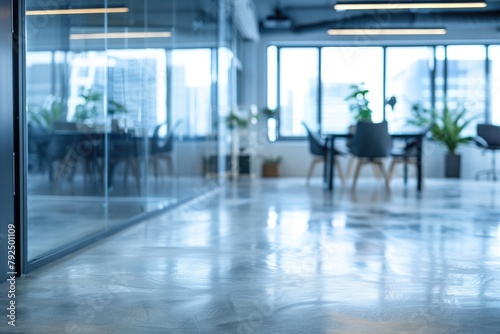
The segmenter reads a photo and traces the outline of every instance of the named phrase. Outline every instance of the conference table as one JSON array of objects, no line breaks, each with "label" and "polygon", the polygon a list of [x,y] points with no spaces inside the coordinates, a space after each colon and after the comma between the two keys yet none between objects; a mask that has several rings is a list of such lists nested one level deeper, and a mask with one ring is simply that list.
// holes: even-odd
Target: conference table
[{"label": "conference table", "polygon": [[[334,190],[334,176],[335,178],[334,166],[336,151],[334,148],[336,139],[348,139],[352,137],[354,133],[328,133],[330,134],[325,134],[327,146],[327,157],[324,165],[325,187],[329,190]],[[417,181],[417,191],[422,191],[422,148],[423,140],[426,134],[424,131],[414,131],[410,132],[389,133],[392,138],[398,140],[416,140],[416,159],[417,163],[416,165],[417,171],[416,175]]]}]

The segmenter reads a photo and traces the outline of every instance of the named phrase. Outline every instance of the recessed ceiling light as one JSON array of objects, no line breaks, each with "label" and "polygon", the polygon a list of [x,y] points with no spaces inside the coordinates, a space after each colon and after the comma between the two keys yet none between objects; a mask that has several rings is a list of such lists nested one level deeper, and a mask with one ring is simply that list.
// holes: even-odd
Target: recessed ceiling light
[{"label": "recessed ceiling light", "polygon": [[77,34],[70,34],[69,39],[74,40],[97,39],[116,39],[121,38],[125,39],[138,38],[167,38],[172,36],[171,32],[166,31],[164,32],[118,32],[112,33],[114,32],[104,33],[91,33],[85,34],[87,33]]},{"label": "recessed ceiling light", "polygon": [[432,28],[427,29],[423,28],[412,28],[396,29],[391,29],[330,29],[326,32],[330,35],[443,35],[447,33],[446,29],[442,28]]},{"label": "recessed ceiling light", "polygon": [[446,9],[469,8],[483,8],[487,6],[486,2],[472,1],[467,2],[402,2],[392,3],[370,2],[358,3],[354,2],[338,3],[334,5],[334,9],[339,11],[344,10],[391,10],[414,9]]},{"label": "recessed ceiling light", "polygon": [[92,8],[70,9],[44,10],[30,10],[26,11],[26,15],[30,16],[41,15],[66,15],[89,14],[93,14],[116,13],[125,13],[129,11],[129,8],[125,7],[119,7],[117,8]]}]

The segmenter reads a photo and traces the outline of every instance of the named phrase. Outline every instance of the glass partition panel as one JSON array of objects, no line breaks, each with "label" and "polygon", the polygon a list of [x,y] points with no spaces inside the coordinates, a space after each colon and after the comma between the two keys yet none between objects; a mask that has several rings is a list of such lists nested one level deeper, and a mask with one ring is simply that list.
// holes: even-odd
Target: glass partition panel
[{"label": "glass partition panel", "polygon": [[[217,21],[219,8],[216,2],[201,2],[193,0],[185,1],[174,1],[176,5],[177,21],[177,33],[172,50],[168,52],[169,80],[170,84],[169,97],[169,118],[172,125],[171,129],[175,132],[174,153],[174,174],[177,184],[177,200],[183,200],[201,194],[212,185],[208,182],[216,177],[216,165],[208,163],[217,161],[216,133],[217,129],[217,108],[216,71],[217,51],[218,47]],[[199,3],[206,15],[202,19],[195,12],[189,13],[189,8],[197,7]],[[220,94],[228,94],[226,90]]]},{"label": "glass partition panel", "polygon": [[[92,46],[86,44],[76,49],[72,45],[73,27],[92,23],[95,29],[104,31],[105,14],[55,15],[30,15],[32,9],[44,9],[38,1],[27,1],[26,38],[26,61],[27,151],[28,167],[27,178],[28,260],[33,260],[68,244],[103,231],[107,226],[108,210],[106,203],[107,188],[103,179],[104,151],[104,136],[106,129],[105,95],[106,73],[105,41],[101,39],[94,40]],[[81,0],[77,5],[86,7]]]},{"label": "glass partition panel", "polygon": [[428,106],[431,101],[432,87],[432,78],[431,73],[434,57],[434,51],[432,47],[388,47],[386,50],[386,103],[389,102],[390,98],[394,97],[396,101],[392,108],[389,103],[385,104],[386,119],[389,123],[390,131],[402,131],[407,125],[407,121],[411,116],[411,108],[413,104],[418,103]]},{"label": "glass partition panel", "polygon": [[[45,10],[43,3],[29,0],[26,5],[26,50],[27,176],[28,262],[37,259],[123,224],[142,213],[167,207],[181,200],[199,195],[206,191],[209,178],[204,178],[202,161],[207,152],[217,157],[216,135],[217,119],[211,112],[218,107],[214,88],[217,84],[213,54],[217,46],[218,2],[201,2],[194,0],[164,1],[160,0],[119,2],[94,0],[91,6],[84,0],[58,2],[60,8],[52,9],[123,7],[123,12],[90,14],[44,13],[35,16],[33,10]],[[200,23],[200,10],[206,14]]]},{"label": "glass partition panel", "polygon": [[383,117],[383,49],[380,47],[326,47],[321,49],[322,109],[322,121],[321,119],[322,132],[345,132],[354,121],[354,117],[350,112],[349,108],[350,102],[345,99],[350,93],[352,85],[356,85],[364,82],[364,86],[369,92],[366,96],[370,103],[369,105],[373,112],[372,119],[376,122],[382,121]]}]

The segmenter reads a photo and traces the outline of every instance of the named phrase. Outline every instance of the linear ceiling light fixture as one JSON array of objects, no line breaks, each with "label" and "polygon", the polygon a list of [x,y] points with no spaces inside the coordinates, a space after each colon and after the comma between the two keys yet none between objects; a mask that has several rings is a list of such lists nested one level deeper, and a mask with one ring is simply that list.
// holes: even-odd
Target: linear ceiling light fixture
[{"label": "linear ceiling light fixture", "polygon": [[446,29],[442,28],[426,28],[422,29],[418,28],[412,28],[396,29],[391,29],[330,29],[327,31],[328,35],[443,35],[447,33]]},{"label": "linear ceiling light fixture", "polygon": [[166,31],[164,32],[126,32],[106,33],[70,34],[70,40],[76,40],[97,39],[117,39],[121,38],[125,39],[138,38],[168,38],[172,36],[171,32]]},{"label": "linear ceiling light fixture", "polygon": [[93,14],[116,13],[127,13],[130,9],[126,7],[118,7],[116,8],[92,8],[70,9],[44,10],[30,10],[26,11],[26,15],[30,16],[51,15],[65,15],[88,14]]},{"label": "linear ceiling light fixture", "polygon": [[486,2],[482,1],[474,1],[462,2],[458,1],[451,2],[391,2],[387,3],[377,2],[368,2],[360,3],[353,2],[337,3],[333,8],[338,11],[347,10],[391,10],[414,9],[447,9],[470,8],[483,8],[487,6]]}]

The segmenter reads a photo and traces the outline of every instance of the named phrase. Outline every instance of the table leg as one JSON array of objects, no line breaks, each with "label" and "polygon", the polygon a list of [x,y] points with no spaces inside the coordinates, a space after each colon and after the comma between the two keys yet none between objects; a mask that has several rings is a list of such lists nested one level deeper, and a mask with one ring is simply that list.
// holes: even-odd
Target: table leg
[{"label": "table leg", "polygon": [[336,137],[332,136],[329,139],[329,145],[327,145],[328,150],[327,154],[329,155],[328,163],[328,170],[329,168],[328,177],[328,190],[333,190],[334,181],[335,173],[334,169],[335,157],[335,153],[334,146],[335,138]]},{"label": "table leg", "polygon": [[422,189],[422,145],[423,139],[424,138],[421,137],[417,138],[416,148],[417,152],[417,191],[421,191]]}]

